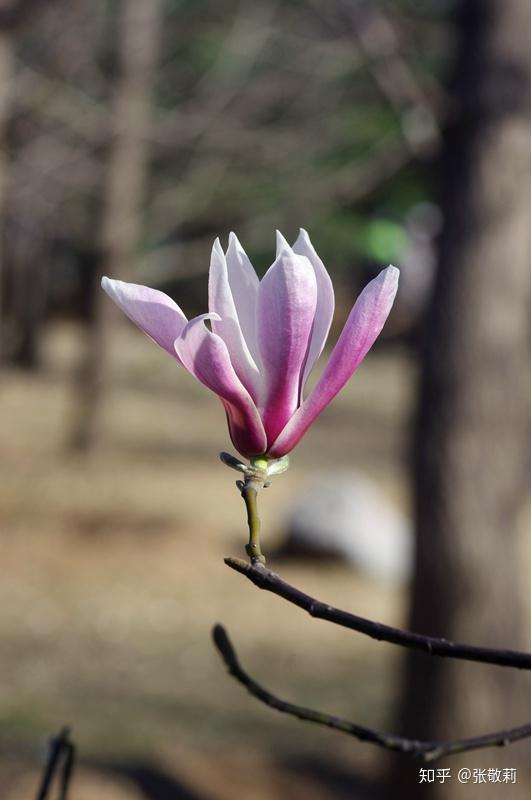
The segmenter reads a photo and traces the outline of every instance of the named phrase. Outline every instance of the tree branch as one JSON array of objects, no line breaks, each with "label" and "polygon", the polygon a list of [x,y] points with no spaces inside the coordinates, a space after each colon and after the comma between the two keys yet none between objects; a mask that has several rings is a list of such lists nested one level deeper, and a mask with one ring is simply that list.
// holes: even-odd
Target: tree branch
[{"label": "tree branch", "polygon": [[257,683],[241,666],[237,655],[225,629],[219,623],[212,630],[214,643],[232,677],[248,689],[250,694],[268,706],[286,714],[339,731],[362,741],[371,743],[388,750],[396,751],[420,758],[427,763],[443,756],[494,746],[505,746],[512,742],[531,736],[531,723],[513,729],[498,731],[477,737],[444,742],[440,741],[422,741],[378,732],[347,720],[288,702],[279,698]]},{"label": "tree branch", "polygon": [[384,641],[407,648],[419,650],[427,654],[520,669],[531,669],[531,653],[482,647],[452,642],[445,639],[413,633],[399,629],[360,617],[322,602],[304,593],[291,585],[260,563],[252,564],[240,559],[229,557],[224,560],[229,567],[242,574],[259,588],[273,593],[308,612],[313,617],[325,620],[358,632],[380,641]]},{"label": "tree branch", "polygon": [[75,754],[75,748],[70,739],[70,733],[69,729],[65,727],[50,742],[49,752],[42,779],[37,796],[37,800],[48,800],[53,781],[60,770],[59,787],[59,792],[58,796],[59,800],[67,800],[68,792],[74,764]]}]

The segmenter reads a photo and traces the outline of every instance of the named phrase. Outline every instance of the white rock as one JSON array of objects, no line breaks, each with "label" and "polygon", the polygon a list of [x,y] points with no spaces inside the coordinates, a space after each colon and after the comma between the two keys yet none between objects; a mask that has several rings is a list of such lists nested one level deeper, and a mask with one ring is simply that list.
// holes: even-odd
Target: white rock
[{"label": "white rock", "polygon": [[299,554],[334,557],[353,565],[366,575],[381,580],[403,581],[408,579],[412,573],[413,550],[412,528],[410,522],[372,480],[356,472],[347,473],[343,471],[336,474],[328,473],[325,477],[321,476],[310,481],[288,512],[286,541],[282,551],[286,554]]}]

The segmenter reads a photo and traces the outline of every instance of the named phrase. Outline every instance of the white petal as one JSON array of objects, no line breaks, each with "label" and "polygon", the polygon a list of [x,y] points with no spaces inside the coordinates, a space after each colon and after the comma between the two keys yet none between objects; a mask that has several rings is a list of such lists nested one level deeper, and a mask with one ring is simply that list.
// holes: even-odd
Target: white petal
[{"label": "white petal", "polygon": [[317,284],[317,303],[314,324],[306,363],[302,380],[301,391],[315,363],[321,354],[327,339],[334,313],[335,300],[332,282],[326,268],[314,249],[309,236],[305,230],[301,229],[298,237],[293,247],[293,251],[308,258],[314,270]]},{"label": "white petal", "polygon": [[292,252],[292,249],[287,241],[280,231],[276,229],[276,258],[278,258],[283,251],[290,253]]},{"label": "white petal", "polygon": [[254,268],[235,234],[231,232],[229,236],[229,243],[226,256],[228,278],[244,339],[251,355],[257,366],[259,367],[259,351],[257,333],[257,306],[259,286],[259,280]]},{"label": "white petal", "polygon": [[209,311],[217,316],[212,318],[212,330],[222,338],[227,347],[233,367],[240,380],[254,398],[258,396],[260,377],[258,368],[251,354],[240,323],[240,313],[246,314],[248,310],[242,297],[249,298],[246,289],[249,285],[235,267],[233,271],[233,283],[237,289],[240,283],[244,283],[237,304],[229,279],[227,261],[220,244],[216,239],[212,252],[209,279]]}]

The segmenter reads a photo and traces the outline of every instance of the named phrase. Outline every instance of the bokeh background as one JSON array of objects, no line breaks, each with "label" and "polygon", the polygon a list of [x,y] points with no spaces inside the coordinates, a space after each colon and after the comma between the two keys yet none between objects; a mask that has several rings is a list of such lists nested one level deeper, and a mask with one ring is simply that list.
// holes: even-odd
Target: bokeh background
[{"label": "bokeh background", "polygon": [[[529,441],[531,394],[528,321],[531,310],[531,15],[527,0],[258,0],[254,3],[206,0],[1,0],[0,10],[1,413],[0,782],[5,799],[35,796],[49,736],[68,723],[80,755],[71,793],[77,800],[237,800],[383,798],[529,797],[530,742],[440,763],[454,774],[449,784],[419,785],[419,763],[393,759],[369,745],[281,716],[257,704],[226,673],[209,639],[214,622],[224,622],[251,674],[281,696],[383,730],[428,738],[470,736],[530,721],[531,679],[492,667],[443,665],[314,621],[276,597],[261,593],[222,564],[224,555],[243,555],[246,516],[231,473],[216,458],[230,444],[220,403],[121,317],[98,287],[101,274],[158,287],[172,295],[189,316],[206,311],[209,254],[214,239],[235,230],[261,275],[273,260],[275,227],[291,241],[306,227],[337,288],[333,343],[360,288],[391,261],[402,269],[399,297],[383,335],[357,374],[293,452],[291,469],[260,497],[266,553],[271,566],[308,593],[372,619],[477,644],[531,649]],[[458,785],[457,767],[518,767],[517,785]]]}]

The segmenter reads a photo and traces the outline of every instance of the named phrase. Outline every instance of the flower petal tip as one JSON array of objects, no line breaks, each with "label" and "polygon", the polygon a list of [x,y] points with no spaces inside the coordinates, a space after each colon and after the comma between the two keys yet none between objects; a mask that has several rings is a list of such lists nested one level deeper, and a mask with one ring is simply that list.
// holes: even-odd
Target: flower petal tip
[{"label": "flower petal tip", "polygon": [[128,285],[122,281],[103,276],[100,283],[102,288],[111,299],[115,302],[119,304],[118,296],[119,296],[121,290],[127,291]]},{"label": "flower petal tip", "polygon": [[279,230],[276,230],[276,255],[277,259],[284,251],[291,255],[292,249],[291,247],[283,235]]},{"label": "flower petal tip", "polygon": [[205,321],[220,321],[221,319],[220,315],[215,312],[208,312],[197,316],[189,320],[177,338],[176,336],[176,340],[178,340],[185,337],[188,333],[191,330],[202,323],[206,328]]},{"label": "flower petal tip", "polygon": [[235,233],[231,231],[229,234],[227,251],[225,255],[228,261],[235,259],[240,262],[243,260],[248,261],[245,250],[243,246]]},{"label": "flower petal tip", "polygon": [[393,265],[390,265],[381,271],[374,280],[374,284],[375,286],[379,285],[394,297],[397,291],[400,277],[400,270]]},{"label": "flower petal tip", "polygon": [[391,278],[391,277],[396,281],[398,281],[400,276],[400,269],[394,265],[390,265],[385,269],[383,271],[387,276]]},{"label": "flower petal tip", "polygon": [[217,237],[214,242],[212,249],[212,258],[215,255],[219,257],[224,258],[225,255],[220,241],[219,237]]}]

